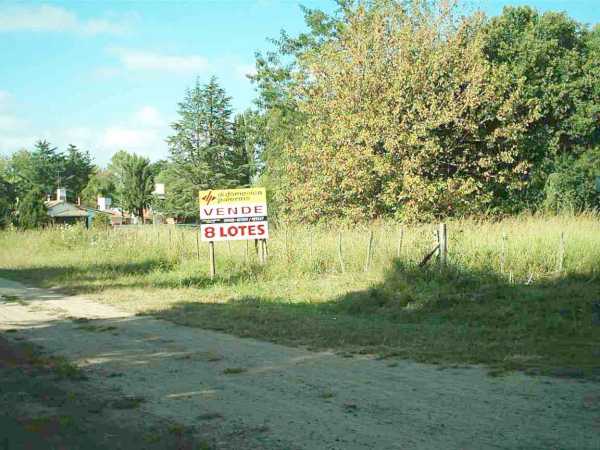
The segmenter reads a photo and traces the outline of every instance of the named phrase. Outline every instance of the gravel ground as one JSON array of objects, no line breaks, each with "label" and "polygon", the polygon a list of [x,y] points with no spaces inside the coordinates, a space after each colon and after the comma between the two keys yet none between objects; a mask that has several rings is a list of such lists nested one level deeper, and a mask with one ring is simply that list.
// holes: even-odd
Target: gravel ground
[{"label": "gravel ground", "polygon": [[35,343],[50,353],[66,357],[84,369],[89,378],[89,390],[114,390],[143,400],[138,411],[182,425],[218,449],[515,449],[600,449],[600,385],[589,381],[566,380],[513,374],[501,377],[489,377],[485,369],[477,367],[445,368],[398,360],[376,360],[367,356],[347,358],[328,352],[317,353],[178,325],[147,317],[137,317],[78,296],[65,297],[54,291],[27,287],[16,282],[0,279],[0,329],[6,338]]}]

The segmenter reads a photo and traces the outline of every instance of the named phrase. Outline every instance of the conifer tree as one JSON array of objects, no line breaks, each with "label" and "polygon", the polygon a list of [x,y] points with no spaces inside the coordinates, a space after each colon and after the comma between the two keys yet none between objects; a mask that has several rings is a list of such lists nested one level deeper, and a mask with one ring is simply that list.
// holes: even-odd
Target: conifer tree
[{"label": "conifer tree", "polygon": [[247,161],[240,161],[239,155],[234,144],[231,99],[219,85],[216,78],[212,77],[207,84],[201,85],[198,80],[194,87],[187,90],[183,101],[179,103],[179,119],[171,125],[175,133],[167,139],[170,155],[170,162],[158,178],[166,184],[166,198],[163,206],[169,213],[182,217],[195,217],[197,213],[197,194],[199,190],[215,188],[229,188],[245,184],[247,177],[240,168],[240,164],[247,164]]}]

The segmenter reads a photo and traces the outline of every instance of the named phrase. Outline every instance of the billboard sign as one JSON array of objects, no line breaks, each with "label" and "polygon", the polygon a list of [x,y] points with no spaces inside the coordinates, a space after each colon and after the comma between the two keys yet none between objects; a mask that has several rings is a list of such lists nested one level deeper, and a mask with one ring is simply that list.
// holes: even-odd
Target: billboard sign
[{"label": "billboard sign", "polygon": [[214,241],[268,239],[268,229],[266,192],[265,188],[250,188],[246,189],[213,190],[200,191],[199,195],[200,209],[201,240],[209,242]]}]

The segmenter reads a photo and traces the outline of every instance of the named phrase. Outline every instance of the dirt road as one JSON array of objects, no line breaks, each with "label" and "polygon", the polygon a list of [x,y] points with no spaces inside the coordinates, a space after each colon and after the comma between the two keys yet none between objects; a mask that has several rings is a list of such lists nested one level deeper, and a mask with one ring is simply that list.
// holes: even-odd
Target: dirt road
[{"label": "dirt road", "polygon": [[84,369],[89,378],[89,389],[119,389],[123,394],[144,398],[139,411],[186,425],[219,449],[509,449],[600,449],[600,385],[590,382],[533,377],[517,374],[496,378],[488,376],[483,368],[442,368],[403,361],[378,361],[368,357],[343,358],[328,352],[317,353],[181,326],[146,317],[134,317],[105,305],[100,305],[80,297],[65,297],[51,291],[26,287],[0,278],[0,330],[18,329],[4,336],[39,344],[53,354],[65,356]]}]

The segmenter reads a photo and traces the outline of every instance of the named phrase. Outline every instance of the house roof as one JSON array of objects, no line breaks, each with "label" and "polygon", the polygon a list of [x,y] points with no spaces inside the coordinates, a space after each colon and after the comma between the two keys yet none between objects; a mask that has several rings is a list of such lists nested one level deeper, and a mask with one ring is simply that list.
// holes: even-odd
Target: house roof
[{"label": "house roof", "polygon": [[109,212],[102,211],[92,208],[88,208],[82,207],[65,201],[53,200],[44,202],[48,210],[48,215],[51,217],[87,217],[91,211],[94,214],[112,214]]}]

